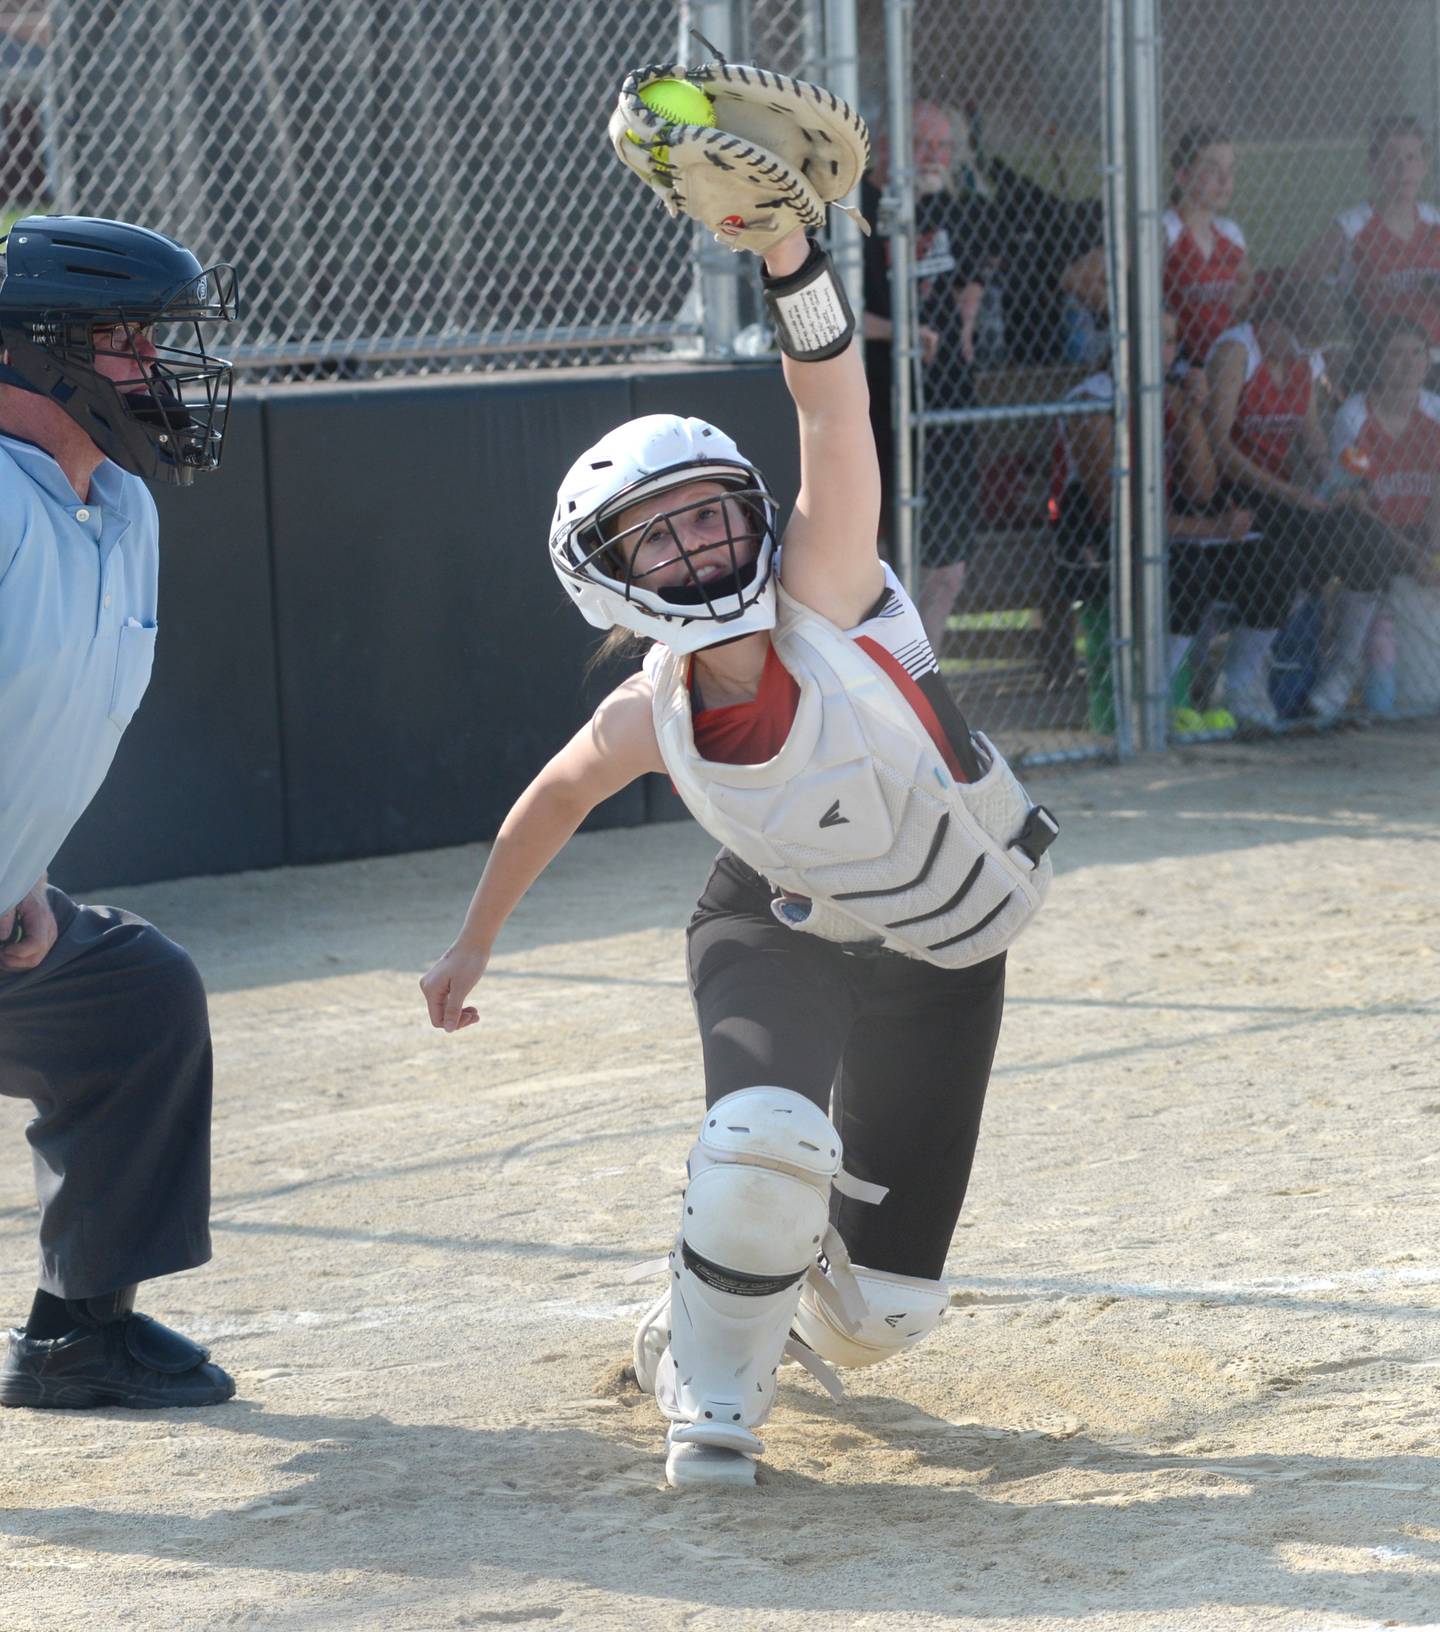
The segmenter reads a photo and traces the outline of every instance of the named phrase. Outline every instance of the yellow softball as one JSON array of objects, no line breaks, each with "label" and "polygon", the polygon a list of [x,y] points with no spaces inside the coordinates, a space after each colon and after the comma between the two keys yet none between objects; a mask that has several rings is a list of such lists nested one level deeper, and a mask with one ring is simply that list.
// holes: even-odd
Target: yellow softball
[{"label": "yellow softball", "polygon": [[655,80],[644,87],[639,94],[646,106],[670,123],[713,127],[716,121],[713,103],[707,94],[686,80],[673,78]]}]

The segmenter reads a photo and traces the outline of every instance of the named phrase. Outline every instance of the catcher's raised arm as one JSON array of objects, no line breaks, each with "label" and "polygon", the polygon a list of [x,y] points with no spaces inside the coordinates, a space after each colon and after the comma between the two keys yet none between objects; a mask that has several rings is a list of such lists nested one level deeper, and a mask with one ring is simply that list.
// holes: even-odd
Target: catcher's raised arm
[{"label": "catcher's raised arm", "polygon": [[689,216],[710,228],[719,243],[763,257],[763,297],[784,358],[785,377],[798,411],[802,485],[784,539],[781,578],[789,592],[842,627],[854,625],[874,601],[884,583],[876,546],[881,492],[863,368],[854,342],[855,318],[826,252],[805,236],[824,227],[826,210],[858,185],[869,159],[868,130],[857,113],[827,89],[752,66],[717,62],[686,70],[677,64],[654,64],[627,75],[608,129],[617,157],[659,195],[672,217]]}]

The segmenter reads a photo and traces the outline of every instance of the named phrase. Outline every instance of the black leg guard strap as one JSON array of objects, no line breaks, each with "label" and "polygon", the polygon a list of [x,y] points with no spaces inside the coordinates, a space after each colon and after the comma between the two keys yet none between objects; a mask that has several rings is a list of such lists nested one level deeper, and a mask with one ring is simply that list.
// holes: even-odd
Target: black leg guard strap
[{"label": "black leg guard strap", "polygon": [[773,279],[762,271],[762,287],[767,311],[783,353],[800,361],[822,361],[839,355],[847,348],[856,328],[854,316],[842,285],[835,274],[828,254],[813,241],[806,261],[796,272]]}]

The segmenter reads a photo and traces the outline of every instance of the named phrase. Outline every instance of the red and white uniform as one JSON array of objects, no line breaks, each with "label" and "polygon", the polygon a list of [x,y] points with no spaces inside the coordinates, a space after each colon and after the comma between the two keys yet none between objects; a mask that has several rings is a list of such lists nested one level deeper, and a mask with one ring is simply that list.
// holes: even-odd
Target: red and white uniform
[{"label": "red and white uniform", "polygon": [[1425,523],[1440,474],[1440,396],[1423,390],[1407,425],[1398,436],[1392,435],[1372,412],[1363,393],[1348,399],[1337,415],[1331,432],[1331,448],[1336,460],[1349,448],[1365,460],[1367,485],[1374,507],[1383,520],[1395,527],[1413,531]]},{"label": "red and white uniform", "polygon": [[1432,345],[1440,345],[1440,210],[1430,203],[1418,203],[1416,227],[1409,239],[1401,238],[1388,228],[1369,202],[1342,211],[1334,220],[1345,237],[1346,252],[1341,271],[1342,288],[1353,295],[1371,325],[1393,316],[1404,316],[1424,326]]},{"label": "red and white uniform", "polygon": [[1278,376],[1263,357],[1252,324],[1245,323],[1223,332],[1214,345],[1232,342],[1242,345],[1246,354],[1245,379],[1231,431],[1231,441],[1242,454],[1261,469],[1275,476],[1285,477],[1291,448],[1309,409],[1316,381],[1324,374],[1324,359],[1319,353],[1297,354]]},{"label": "red and white uniform", "polygon": [[1167,246],[1163,275],[1163,301],[1177,316],[1179,339],[1188,358],[1202,363],[1219,335],[1235,322],[1236,306],[1246,254],[1245,236],[1233,220],[1217,217],[1213,222],[1214,246],[1207,257],[1177,211],[1170,208],[1163,217]]}]

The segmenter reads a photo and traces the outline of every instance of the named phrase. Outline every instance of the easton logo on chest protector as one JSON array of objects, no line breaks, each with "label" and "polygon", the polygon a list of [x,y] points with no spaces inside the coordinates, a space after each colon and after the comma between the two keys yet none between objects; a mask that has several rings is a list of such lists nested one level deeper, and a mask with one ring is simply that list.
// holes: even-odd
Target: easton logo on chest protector
[{"label": "easton logo on chest protector", "polygon": [[850,818],[841,815],[839,801],[837,798],[829,807],[819,821],[819,825],[822,829],[849,823]]}]

